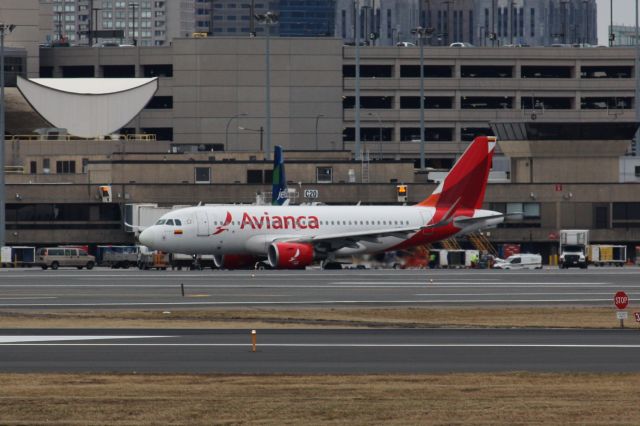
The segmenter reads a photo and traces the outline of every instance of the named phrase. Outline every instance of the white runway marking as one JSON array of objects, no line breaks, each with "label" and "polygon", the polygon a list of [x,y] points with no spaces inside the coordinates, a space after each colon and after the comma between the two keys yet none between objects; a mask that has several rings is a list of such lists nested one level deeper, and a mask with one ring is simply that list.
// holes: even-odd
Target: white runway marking
[{"label": "white runway marking", "polygon": [[85,340],[100,340],[123,339],[144,339],[164,337],[171,337],[169,336],[114,336],[106,335],[102,336],[82,335],[75,335],[71,336],[67,335],[40,335],[36,336],[0,336],[0,344],[19,343],[42,342],[78,341]]},{"label": "white runway marking", "polygon": [[[365,343],[361,344],[321,343],[302,344],[288,343],[261,343],[257,347],[310,348],[558,348],[581,349],[640,349],[640,344],[535,344],[531,343],[515,344],[508,343],[450,344],[443,343],[421,344],[408,343],[386,344]],[[0,343],[0,346],[38,346],[81,347],[95,346],[116,347],[251,347],[251,343]]]},{"label": "white runway marking", "polygon": [[[449,299],[439,300],[346,300],[328,301],[324,300],[314,301],[222,301],[218,302],[206,301],[182,302],[122,302],[100,303],[62,303],[4,304],[0,304],[0,307],[86,307],[115,307],[138,306],[194,306],[255,305],[317,305],[340,304],[452,304],[469,304],[506,303],[510,304],[517,303],[568,303],[611,302],[611,298],[583,299],[460,299],[453,297]],[[447,296],[456,296],[454,294]]]},{"label": "white runway marking", "polygon": [[53,299],[57,299],[57,297],[49,296],[35,296],[31,297],[29,296],[25,296],[23,297],[0,297],[0,300],[38,300]]}]

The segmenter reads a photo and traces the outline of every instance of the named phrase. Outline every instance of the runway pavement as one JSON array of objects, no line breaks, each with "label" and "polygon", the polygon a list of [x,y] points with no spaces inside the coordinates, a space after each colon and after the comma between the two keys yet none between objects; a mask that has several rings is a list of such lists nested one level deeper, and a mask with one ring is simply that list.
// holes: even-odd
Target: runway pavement
[{"label": "runway pavement", "polygon": [[[226,307],[238,308],[245,307],[278,308],[360,306],[518,306],[523,307],[539,305],[580,306],[610,306],[615,292],[623,289],[631,297],[630,309],[640,298],[640,267],[622,268],[592,268],[586,271],[549,269],[537,271],[455,270],[422,270],[408,271],[380,270],[362,271],[356,270],[334,271],[153,271],[97,269],[92,271],[64,270],[0,270],[0,310],[42,309],[144,309]],[[185,289],[185,297],[181,292],[181,283]]]},{"label": "runway pavement", "polygon": [[394,373],[527,371],[544,372],[640,372],[640,334],[638,330],[460,329],[394,330],[258,330],[257,352],[252,353],[249,330],[117,330],[0,330],[0,372],[112,372],[201,373],[287,373],[304,374],[327,373]]}]

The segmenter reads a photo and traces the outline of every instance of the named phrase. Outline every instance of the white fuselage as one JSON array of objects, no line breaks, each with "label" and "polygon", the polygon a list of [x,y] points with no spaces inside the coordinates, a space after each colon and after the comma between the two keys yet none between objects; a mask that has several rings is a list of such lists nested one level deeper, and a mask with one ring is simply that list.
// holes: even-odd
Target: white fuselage
[{"label": "white fuselage", "polygon": [[[368,232],[374,233],[421,227],[430,223],[434,217],[435,209],[431,207],[403,206],[284,206],[216,205],[185,208],[167,213],[154,225],[144,230],[139,237],[141,243],[153,249],[176,253],[197,254],[249,254],[259,256],[266,256],[269,245],[277,241],[323,237],[330,248],[331,241],[340,240],[343,235],[348,238],[349,234]],[[343,246],[334,253],[340,255],[381,252],[399,245],[423,231],[366,238],[357,238],[347,246]],[[493,216],[495,212],[476,210],[473,217]],[[451,233],[466,232],[458,229]]]}]

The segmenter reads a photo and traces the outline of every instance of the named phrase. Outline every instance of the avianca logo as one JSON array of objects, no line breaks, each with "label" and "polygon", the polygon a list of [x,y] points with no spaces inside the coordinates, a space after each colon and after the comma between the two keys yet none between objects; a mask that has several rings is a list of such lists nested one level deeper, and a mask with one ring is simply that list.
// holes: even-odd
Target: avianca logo
[{"label": "avianca logo", "polygon": [[232,220],[232,216],[230,212],[227,212],[226,218],[224,223],[220,226],[217,227],[215,232],[211,235],[218,235],[226,231],[228,231],[228,226],[231,224]]},{"label": "avianca logo", "polygon": [[315,216],[271,216],[265,211],[263,216],[254,216],[244,213],[241,225],[241,229],[249,228],[254,229],[319,229],[319,219]]}]

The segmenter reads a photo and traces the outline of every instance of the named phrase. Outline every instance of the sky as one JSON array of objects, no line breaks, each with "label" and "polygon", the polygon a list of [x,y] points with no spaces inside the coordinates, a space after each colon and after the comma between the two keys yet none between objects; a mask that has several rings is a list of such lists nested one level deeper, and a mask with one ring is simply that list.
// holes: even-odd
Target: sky
[{"label": "sky", "polygon": [[[629,25],[635,25],[635,6],[636,0],[613,0],[613,19],[614,25],[620,24]],[[608,38],[607,34],[610,21],[610,0],[597,0],[598,10],[598,44],[605,45],[608,43]]]}]

